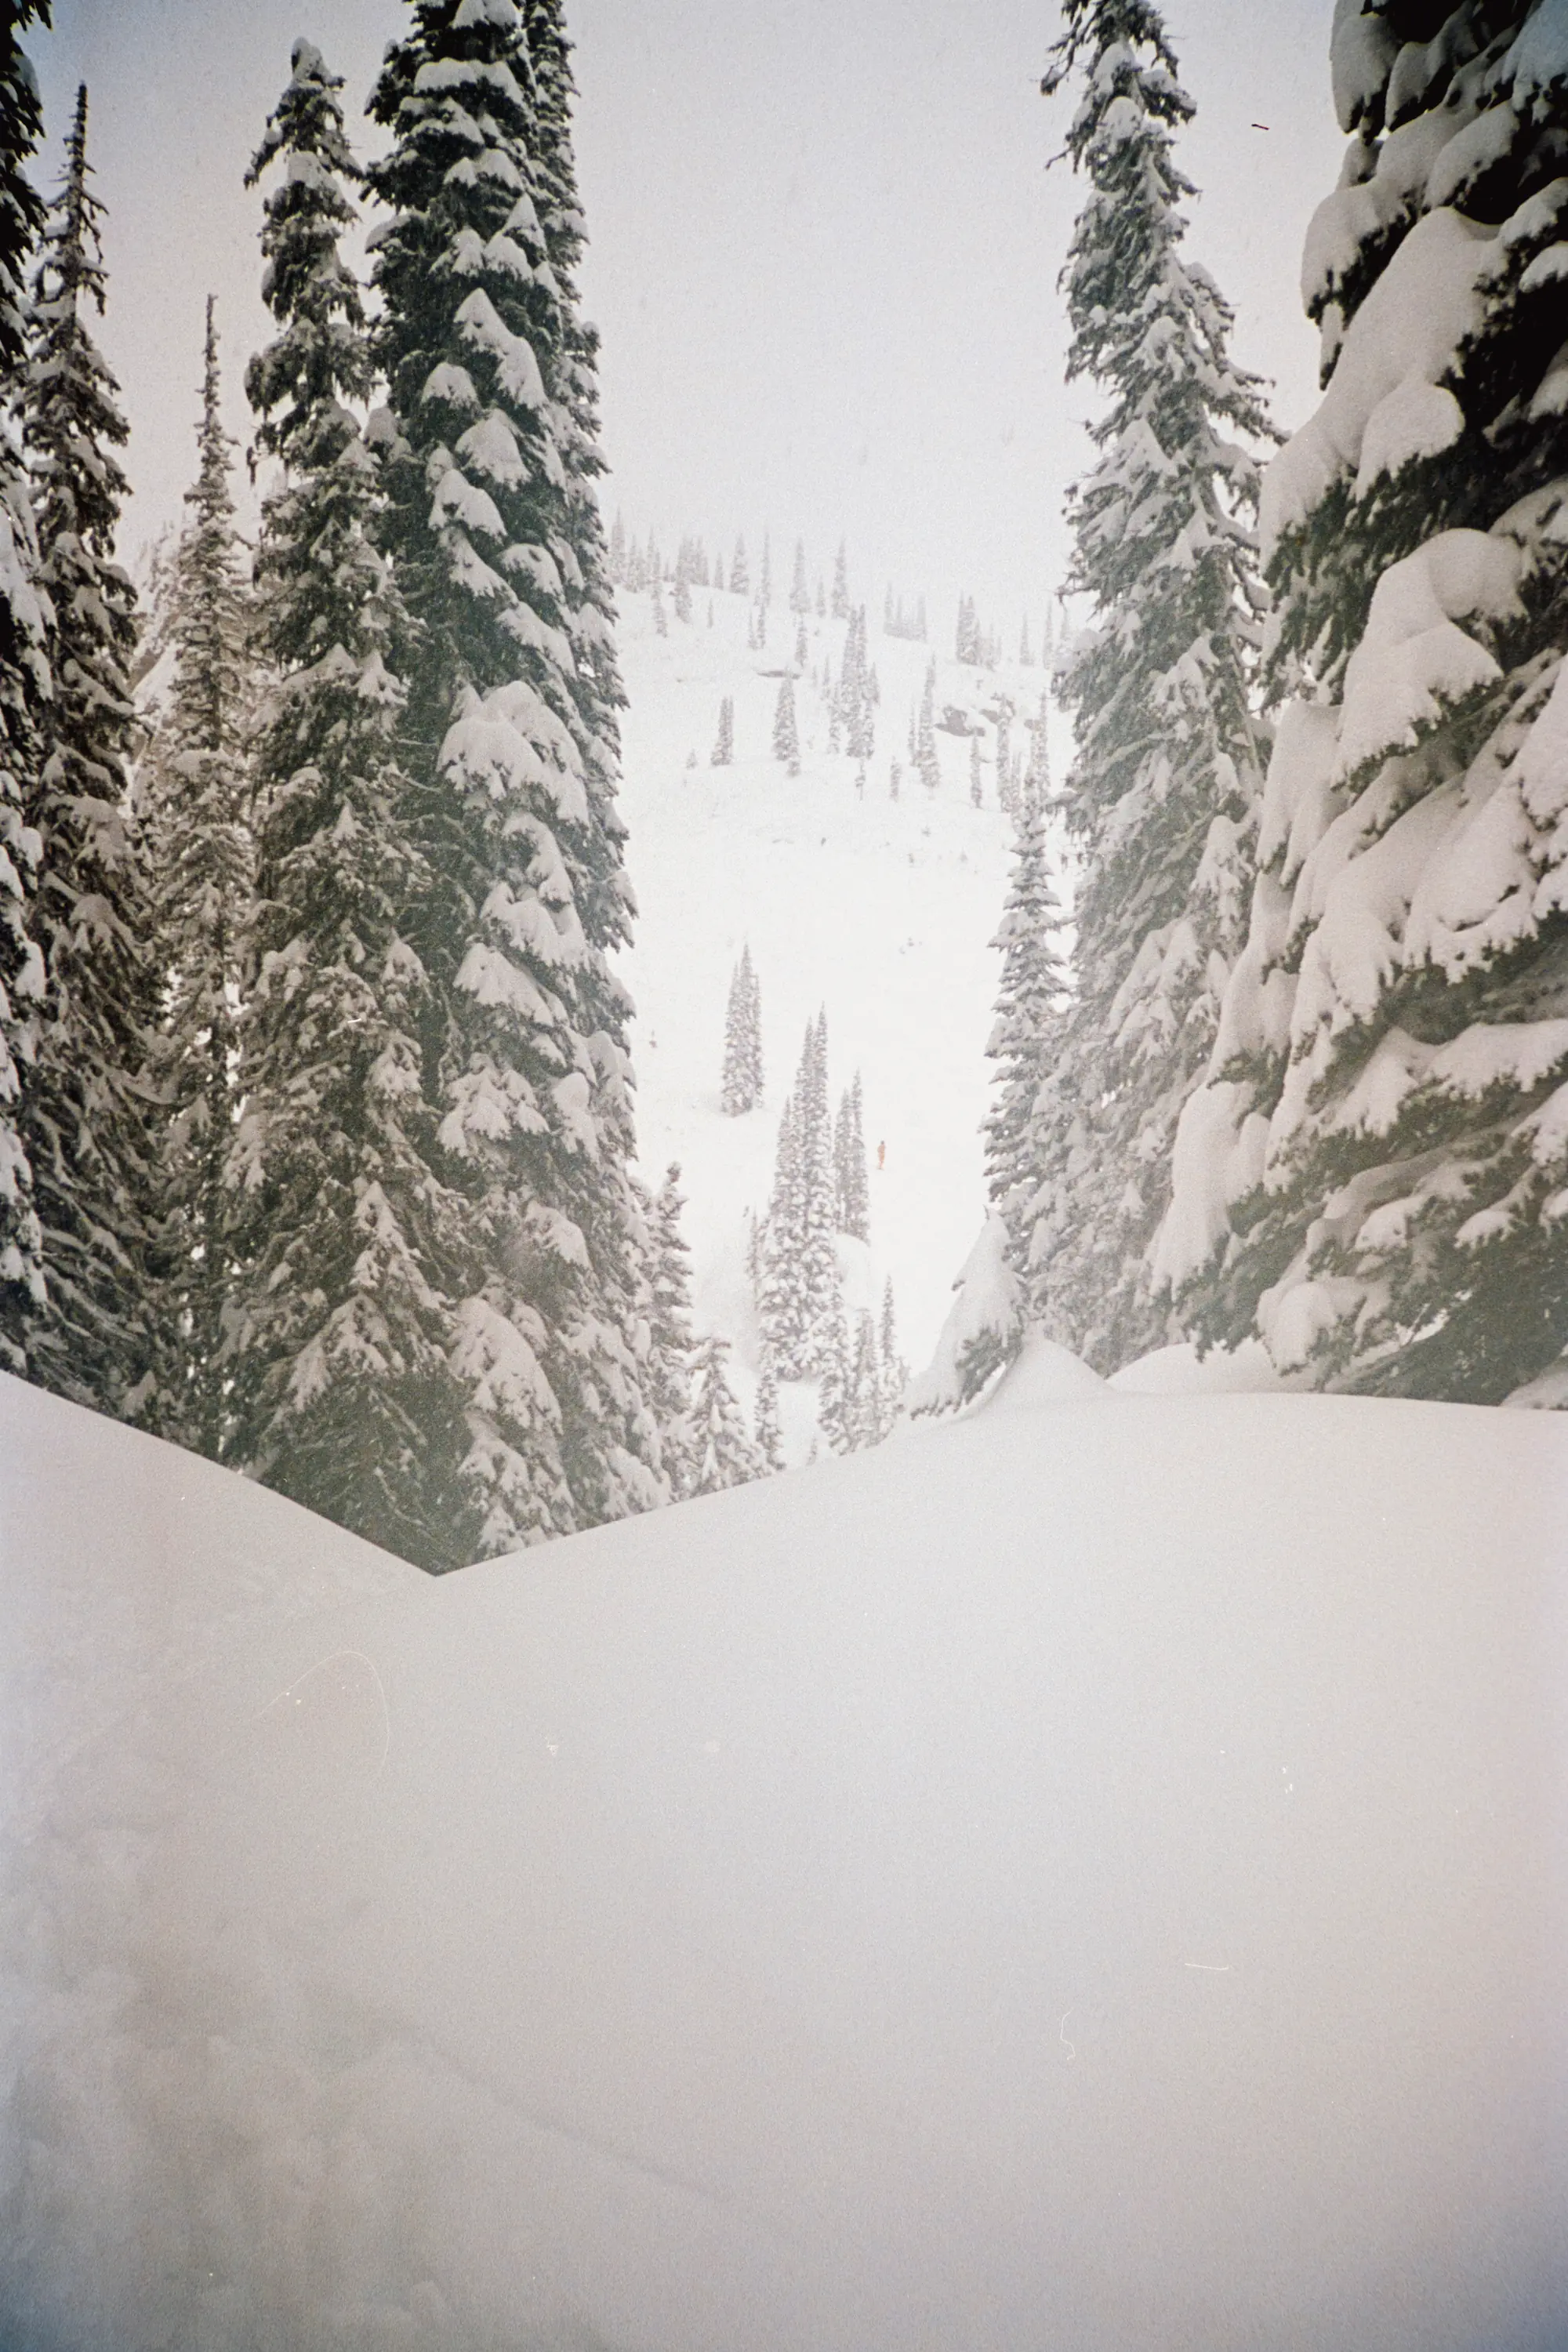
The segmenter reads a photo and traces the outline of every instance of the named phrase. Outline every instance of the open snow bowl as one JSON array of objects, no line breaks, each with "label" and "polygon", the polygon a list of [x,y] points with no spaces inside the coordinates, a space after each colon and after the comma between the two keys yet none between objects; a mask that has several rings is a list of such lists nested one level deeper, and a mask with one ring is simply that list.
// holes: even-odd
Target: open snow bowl
[{"label": "open snow bowl", "polygon": [[1559,1417],[1284,1396],[1110,1396],[1022,1405],[432,1584],[254,1487],[7,1381],[0,1384],[5,2117],[0,2153],[0,2344],[23,2348],[621,2346],[630,2352],[1281,2346],[1547,2349],[1568,2333],[1564,1541],[1568,1427]]}]

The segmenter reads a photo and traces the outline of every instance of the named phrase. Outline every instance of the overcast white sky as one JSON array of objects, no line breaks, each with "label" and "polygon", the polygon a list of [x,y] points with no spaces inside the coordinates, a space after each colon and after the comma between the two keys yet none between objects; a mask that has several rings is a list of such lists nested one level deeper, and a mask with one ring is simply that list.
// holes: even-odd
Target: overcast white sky
[{"label": "overcast white sky", "polygon": [[[1058,14],[1045,0],[568,0],[577,52],[579,162],[591,240],[584,300],[601,328],[608,507],[669,542],[687,528],[724,543],[771,529],[778,564],[799,532],[821,569],[846,535],[857,592],[879,603],[885,580],[944,604],[965,588],[1011,629],[1021,607],[1037,618],[1062,567],[1061,490],[1084,463],[1088,392],[1061,385],[1062,320],[1055,287],[1079,194],[1066,165],[1046,172],[1065,131],[1065,108],[1037,90]],[[102,335],[133,425],[126,552],[179,511],[194,467],[203,300],[219,295],[230,429],[247,438],[242,364],[268,330],[258,290],[259,194],[243,189],[244,170],[302,31],[345,77],[352,134],[372,145],[360,112],[384,45],[404,28],[398,0],[55,0],[56,30],[30,43],[45,91],[51,184],[76,80],[90,84],[90,150],[108,217],[110,310]],[[1237,310],[1237,356],[1274,379],[1279,421],[1298,424],[1314,397],[1315,339],[1300,317],[1295,283],[1303,229],[1339,166],[1325,55],[1331,0],[1173,0],[1166,16],[1199,115],[1180,152],[1202,191],[1188,249],[1209,267]]]}]

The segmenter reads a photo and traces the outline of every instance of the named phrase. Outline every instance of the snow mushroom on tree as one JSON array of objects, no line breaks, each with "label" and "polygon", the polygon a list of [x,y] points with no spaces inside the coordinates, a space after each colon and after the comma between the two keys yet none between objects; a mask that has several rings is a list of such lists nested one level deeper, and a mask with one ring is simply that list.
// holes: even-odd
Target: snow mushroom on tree
[{"label": "snow mushroom on tree", "polygon": [[1162,1265],[1202,1340],[1230,1345],[1257,1331],[1278,1364],[1330,1387],[1476,1401],[1568,1404],[1568,380],[1562,354],[1568,24],[1557,5],[1431,5],[1401,47],[1396,15],[1341,2],[1331,43],[1335,96],[1351,146],[1340,186],[1313,216],[1303,274],[1309,310],[1322,328],[1326,389],[1320,407],[1271,466],[1260,518],[1278,614],[1273,680],[1292,692],[1268,777],[1249,936],[1227,989],[1207,1085],[1184,1114]]}]

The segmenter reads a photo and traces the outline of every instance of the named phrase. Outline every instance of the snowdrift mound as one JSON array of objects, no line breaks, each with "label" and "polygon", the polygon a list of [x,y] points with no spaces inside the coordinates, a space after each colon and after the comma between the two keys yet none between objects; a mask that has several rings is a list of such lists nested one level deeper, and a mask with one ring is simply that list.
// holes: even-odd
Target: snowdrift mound
[{"label": "snowdrift mound", "polygon": [[912,2352],[1277,2346],[1540,2352],[1568,2323],[1563,1751],[1568,1425],[1552,1417],[1301,1396],[1142,1397],[1095,1392],[927,1428],[915,1438],[430,1583],[260,1492],[10,1382],[0,1383],[6,1765],[0,1884],[7,2083],[0,2157],[0,2339],[10,2352],[606,2346],[641,2352]]}]

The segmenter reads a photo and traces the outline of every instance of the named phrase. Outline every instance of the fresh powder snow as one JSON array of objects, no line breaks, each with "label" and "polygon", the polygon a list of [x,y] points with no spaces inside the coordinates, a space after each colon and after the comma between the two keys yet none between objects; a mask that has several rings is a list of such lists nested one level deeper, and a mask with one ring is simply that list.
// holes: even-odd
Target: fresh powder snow
[{"label": "fresh powder snow", "polygon": [[1562,1959],[1568,1874],[1562,1762],[1568,1429],[1557,1416],[1313,1396],[1205,1393],[1169,1352],[1107,1386],[1043,1344],[976,1410],[864,1452],[432,1580],[233,1475],[9,1380],[1,1381],[0,1879],[6,2078],[0,2337],[9,2349],[613,2347],[615,2352],[998,2352],[1310,2344],[1315,2352],[1522,2352],[1555,2340],[1568,2305]]}]

